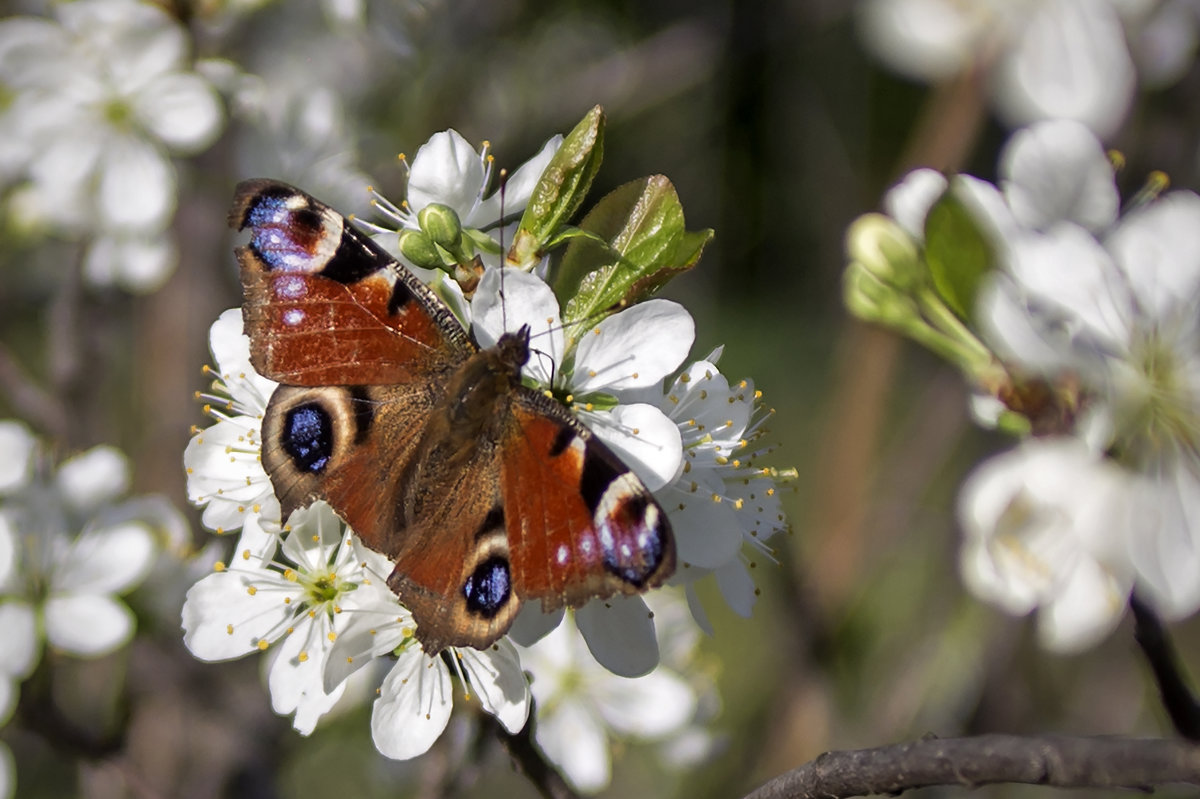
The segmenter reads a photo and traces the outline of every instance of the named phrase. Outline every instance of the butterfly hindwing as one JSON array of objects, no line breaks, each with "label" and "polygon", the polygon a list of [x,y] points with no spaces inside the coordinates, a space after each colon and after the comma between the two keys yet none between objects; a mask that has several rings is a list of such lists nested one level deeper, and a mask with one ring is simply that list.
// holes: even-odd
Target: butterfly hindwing
[{"label": "butterfly hindwing", "polygon": [[513,393],[511,432],[504,441],[502,479],[516,592],[524,599],[540,598],[544,610],[581,605],[590,598],[639,593],[662,584],[675,568],[674,539],[665,513],[635,474],[602,442],[561,405],[537,391],[519,386]]},{"label": "butterfly hindwing", "polygon": [[406,383],[445,373],[476,349],[457,320],[431,290],[367,236],[356,229],[336,211],[294,187],[274,181],[254,180],[239,184],[230,219],[231,227],[251,230],[250,243],[237,249],[246,301],[243,310],[246,331],[252,340],[251,361],[263,376],[291,385],[382,385]]}]

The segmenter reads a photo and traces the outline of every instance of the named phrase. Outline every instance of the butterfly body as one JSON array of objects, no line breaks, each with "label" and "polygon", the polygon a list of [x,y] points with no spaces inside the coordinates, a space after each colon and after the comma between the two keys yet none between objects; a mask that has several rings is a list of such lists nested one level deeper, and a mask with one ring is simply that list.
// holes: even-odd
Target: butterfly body
[{"label": "butterfly body", "polygon": [[329,207],[286,184],[259,180],[240,184],[230,218],[231,226],[251,229],[251,242],[238,250],[245,300],[243,312],[254,368],[279,383],[263,419],[263,463],[286,514],[317,499],[326,499],[367,545],[397,563],[387,582],[413,614],[418,641],[431,653],[448,646],[487,647],[507,630],[523,600],[540,599],[544,610],[580,605],[594,597],[637,593],[663,583],[675,568],[674,542],[666,516],[640,480],[562,404],[521,382],[521,369],[530,356],[529,328],[504,334],[493,348],[480,349],[441,300],[411,273]]}]

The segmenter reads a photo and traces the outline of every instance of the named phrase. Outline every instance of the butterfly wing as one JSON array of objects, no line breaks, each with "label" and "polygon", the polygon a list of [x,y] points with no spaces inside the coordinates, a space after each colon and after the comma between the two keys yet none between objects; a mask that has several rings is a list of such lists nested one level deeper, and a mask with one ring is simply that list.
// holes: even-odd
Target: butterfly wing
[{"label": "butterfly wing", "polygon": [[369,547],[390,555],[402,535],[389,494],[395,491],[395,477],[414,456],[421,428],[447,377],[477,349],[444,303],[414,275],[333,209],[288,184],[256,179],[239,184],[229,219],[232,227],[251,230],[250,243],[237,249],[245,297],[242,315],[251,344],[251,362],[260,373],[282,383],[271,398],[263,420],[263,463],[286,514],[317,499],[326,499]]},{"label": "butterfly wing", "polygon": [[515,592],[524,600],[539,598],[546,612],[562,606],[578,606],[595,597],[640,593],[662,584],[675,570],[675,545],[667,516],[637,476],[602,442],[561,404],[537,391],[523,387],[514,388],[510,429],[503,442],[501,480]]},{"label": "butterfly wing", "polygon": [[444,303],[412,273],[336,211],[294,187],[274,181],[254,180],[239,184],[229,219],[232,227],[251,230],[250,243],[237,249],[245,297],[243,312],[246,332],[252,340],[251,362],[262,375],[288,385],[392,385],[431,380],[454,368],[477,349]]}]

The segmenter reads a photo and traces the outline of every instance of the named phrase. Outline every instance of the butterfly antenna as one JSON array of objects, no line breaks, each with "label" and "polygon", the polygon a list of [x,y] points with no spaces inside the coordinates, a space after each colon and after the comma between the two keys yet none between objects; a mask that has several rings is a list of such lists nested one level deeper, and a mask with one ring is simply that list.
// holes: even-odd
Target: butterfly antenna
[{"label": "butterfly antenna", "polygon": [[501,168],[499,173],[500,221],[499,236],[500,252],[500,287],[499,291],[502,311],[502,330],[508,331],[504,285],[504,273],[507,256],[504,239],[504,225],[506,190],[508,173],[506,169]]}]

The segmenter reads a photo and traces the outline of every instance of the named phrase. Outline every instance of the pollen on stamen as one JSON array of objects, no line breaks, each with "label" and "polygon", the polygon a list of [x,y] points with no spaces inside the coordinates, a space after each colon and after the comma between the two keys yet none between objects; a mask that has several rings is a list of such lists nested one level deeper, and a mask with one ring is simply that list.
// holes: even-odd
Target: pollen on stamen
[{"label": "pollen on stamen", "polygon": [[327,637],[330,642],[334,642],[337,637],[337,633],[331,630],[327,635]]},{"label": "pollen on stamen", "polygon": [[719,504],[722,502],[722,498],[719,494],[713,493],[711,496],[712,501],[717,504]]},{"label": "pollen on stamen", "polygon": [[679,376],[679,381],[685,384],[691,382],[691,376],[686,373]]},{"label": "pollen on stamen", "polygon": [[315,619],[316,615],[316,610],[309,608],[307,616],[308,614],[309,618]]},{"label": "pollen on stamen", "polygon": [[309,658],[308,652],[302,652],[298,655],[297,660],[301,663],[307,662]]},{"label": "pollen on stamen", "polygon": [[213,566],[213,570],[216,572],[222,572],[226,570],[226,564],[221,561],[217,561]]},{"label": "pollen on stamen", "polygon": [[247,587],[247,593],[251,596],[255,596],[258,590],[256,586],[251,585]]},{"label": "pollen on stamen", "polygon": [[594,407],[593,403],[589,402],[584,404],[584,409],[589,412],[594,411]]},{"label": "pollen on stamen", "polygon": [[231,624],[227,624],[226,631],[228,635],[232,635],[234,631],[234,626],[230,623]]},{"label": "pollen on stamen", "polygon": [[639,378],[639,374],[638,372],[635,372],[630,376],[634,379],[638,379]]},{"label": "pollen on stamen", "polygon": [[590,378],[594,378],[597,376],[597,372],[594,370],[589,370],[588,374]]},{"label": "pollen on stamen", "polygon": [[336,614],[340,614],[344,611],[340,605],[335,605],[334,608],[334,613]]},{"label": "pollen on stamen", "polygon": [[266,651],[269,647],[269,643],[263,639],[259,639],[256,645],[260,651]]},{"label": "pollen on stamen", "polygon": [[284,604],[289,606],[292,602],[292,598],[290,597],[285,597],[284,600]]}]

